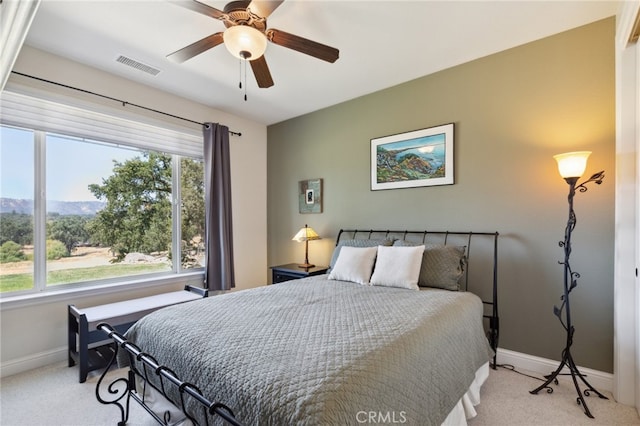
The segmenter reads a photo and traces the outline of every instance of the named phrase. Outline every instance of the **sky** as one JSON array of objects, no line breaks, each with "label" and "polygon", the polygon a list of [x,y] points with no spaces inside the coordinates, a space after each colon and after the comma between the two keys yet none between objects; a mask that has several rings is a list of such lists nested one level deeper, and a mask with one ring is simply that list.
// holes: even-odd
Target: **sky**
[{"label": "sky", "polygon": [[396,142],[386,143],[382,144],[383,148],[387,150],[394,150],[407,149],[414,148],[427,145],[442,145],[445,143],[446,137],[444,133],[410,139]]},{"label": "sky", "polygon": [[[95,201],[96,199],[88,189],[88,185],[92,183],[102,184],[102,179],[112,175],[113,160],[121,161],[141,155],[139,151],[96,143],[90,143],[77,139],[48,135],[46,146],[46,165],[47,199],[58,201]],[[2,126],[0,130],[0,198],[33,199],[34,175],[34,150],[33,135],[31,131],[11,128]]]}]

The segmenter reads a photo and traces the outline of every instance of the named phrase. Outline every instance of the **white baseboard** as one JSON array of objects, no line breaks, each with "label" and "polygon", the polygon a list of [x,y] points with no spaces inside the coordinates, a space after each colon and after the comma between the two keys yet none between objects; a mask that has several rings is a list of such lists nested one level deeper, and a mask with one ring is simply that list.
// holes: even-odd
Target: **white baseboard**
[{"label": "white baseboard", "polygon": [[[497,364],[508,364],[513,365],[518,370],[536,374],[543,376],[552,373],[558,366],[560,361],[556,361],[500,348],[497,349]],[[588,376],[589,383],[598,390],[612,392],[613,386],[613,376],[612,374],[578,366],[578,368],[583,375]]]},{"label": "white baseboard", "polygon": [[2,378],[34,369],[63,361],[67,359],[67,346],[42,352],[25,357],[20,358],[0,363],[0,378]]},{"label": "white baseboard", "polygon": [[[0,364],[0,378],[5,377],[66,360],[67,356],[67,346],[6,362]],[[497,353],[497,364],[512,364],[516,369],[543,376],[550,373],[556,369],[559,362],[547,359],[505,349],[498,348]],[[613,388],[613,374],[602,372],[587,368],[579,367],[580,371],[587,376],[589,381],[596,389],[611,392]]]}]

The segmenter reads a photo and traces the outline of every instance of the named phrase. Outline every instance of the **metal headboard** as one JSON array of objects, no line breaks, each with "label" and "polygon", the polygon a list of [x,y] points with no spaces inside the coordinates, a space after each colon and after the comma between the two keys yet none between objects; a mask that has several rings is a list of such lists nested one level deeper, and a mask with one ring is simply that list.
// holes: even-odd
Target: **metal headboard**
[{"label": "metal headboard", "polygon": [[[336,247],[343,239],[370,239],[391,238],[422,243],[429,243],[449,245],[462,245],[466,247],[466,264],[461,283],[463,291],[470,291],[478,295],[481,299],[485,308],[484,317],[487,321],[487,337],[494,352],[492,368],[496,368],[496,354],[498,346],[499,336],[498,298],[497,289],[498,232],[446,231],[427,231],[356,229],[340,229],[336,241]],[[470,289],[470,276],[477,281],[472,280]],[[480,269],[479,274],[475,274],[476,269]],[[489,286],[490,294],[486,293]],[[471,274],[473,268],[474,275]]]}]

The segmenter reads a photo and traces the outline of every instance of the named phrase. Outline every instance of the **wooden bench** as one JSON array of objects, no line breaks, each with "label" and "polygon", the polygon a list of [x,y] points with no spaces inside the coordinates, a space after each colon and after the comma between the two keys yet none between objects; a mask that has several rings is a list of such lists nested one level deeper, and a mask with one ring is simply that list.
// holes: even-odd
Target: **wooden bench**
[{"label": "wooden bench", "polygon": [[79,383],[85,382],[89,372],[106,366],[110,360],[114,350],[112,342],[104,333],[96,329],[98,324],[104,322],[108,323],[120,333],[126,332],[130,326],[147,314],[164,307],[207,297],[208,293],[206,289],[188,286],[183,290],[119,302],[84,308],[78,308],[73,305],[68,305],[68,363],[69,367],[79,364]]}]

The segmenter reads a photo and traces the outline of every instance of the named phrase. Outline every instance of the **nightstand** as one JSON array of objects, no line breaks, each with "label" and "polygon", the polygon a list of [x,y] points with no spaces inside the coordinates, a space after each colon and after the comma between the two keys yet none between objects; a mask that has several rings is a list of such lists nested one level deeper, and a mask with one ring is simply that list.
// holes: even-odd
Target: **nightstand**
[{"label": "nightstand", "polygon": [[308,268],[300,268],[295,262],[290,264],[280,265],[271,267],[272,271],[272,283],[274,284],[296,279],[304,278],[310,276],[325,274],[330,267],[324,266],[316,266]]}]

